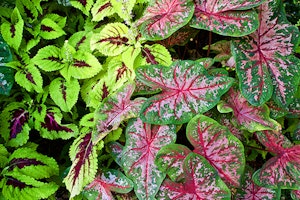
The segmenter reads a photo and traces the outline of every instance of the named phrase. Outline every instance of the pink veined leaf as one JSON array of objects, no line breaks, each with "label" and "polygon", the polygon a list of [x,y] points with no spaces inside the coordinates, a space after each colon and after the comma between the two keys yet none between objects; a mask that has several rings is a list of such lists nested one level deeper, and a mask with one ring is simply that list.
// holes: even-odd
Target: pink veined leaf
[{"label": "pink veined leaf", "polygon": [[100,105],[95,115],[96,125],[97,129],[93,136],[93,140],[95,143],[100,140],[104,138],[110,131],[117,129],[122,121],[131,118],[136,117],[144,100],[143,98],[137,98],[132,101],[130,99],[135,87],[133,83],[129,83],[120,88],[115,94],[113,94],[104,100]]},{"label": "pink veined leaf", "polygon": [[183,166],[184,173],[186,177],[185,182],[181,183],[173,182],[171,180],[167,179],[163,182],[157,195],[157,199],[185,200],[206,200],[211,199],[218,200],[230,200],[231,198],[230,190],[227,188],[226,184],[222,181],[218,175],[217,171],[201,156],[194,153],[191,153],[185,158]]},{"label": "pink veined leaf", "polygon": [[300,183],[300,145],[294,145],[286,138],[282,134],[277,132],[267,131],[263,131],[261,132],[257,132],[256,135],[260,142],[271,152],[275,154],[275,156],[268,160],[262,167],[254,173],[253,178],[255,184],[266,187],[270,188],[293,189],[299,189]]},{"label": "pink veined leaf", "polygon": [[293,190],[292,192],[291,190],[291,195],[292,199],[297,200],[299,200],[300,198],[300,190]]},{"label": "pink veined leaf", "polygon": [[176,133],[174,125],[168,125],[162,126],[154,125],[143,123],[141,119],[137,118],[129,121],[126,131],[126,143],[124,149],[122,153],[121,163],[127,177],[131,179],[134,183],[134,190],[138,198],[147,200],[150,199],[154,199],[157,192],[166,175],[166,173],[159,170],[154,161],[158,151],[164,146],[171,143],[174,143],[176,139]]},{"label": "pink veined leaf", "polygon": [[240,185],[240,178],[243,173],[245,165],[244,148],[241,142],[233,135],[229,131],[226,127],[222,126],[212,119],[203,115],[198,115],[189,122],[187,126],[187,137],[190,142],[194,147],[194,152],[201,155],[207,159],[208,161],[218,172],[223,181],[237,187]]},{"label": "pink veined leaf", "polygon": [[260,24],[256,32],[234,41],[232,48],[236,63],[236,69],[239,79],[242,93],[251,104],[256,105],[261,105],[269,100],[273,96],[275,102],[282,107],[287,107],[295,97],[294,95],[298,84],[300,75],[299,64],[299,59],[292,55],[293,49],[297,42],[297,38],[299,34],[297,27],[291,25],[281,13],[283,9],[280,1],[274,1],[268,0],[259,7],[259,20]]},{"label": "pink veined leaf", "polygon": [[258,27],[257,14],[252,8],[262,3],[262,0],[229,0],[231,1],[223,0],[196,0],[195,3],[196,4],[194,16],[191,22],[191,26],[195,28],[203,29],[215,32],[222,35],[233,36],[243,36],[255,31]]},{"label": "pink veined leaf", "polygon": [[70,170],[68,174],[63,181],[65,183],[66,187],[70,193],[70,197],[73,197],[79,194],[85,186],[93,181],[95,177],[97,170],[98,165],[97,164],[97,153],[95,148],[92,142],[92,132],[87,128],[82,130],[83,133],[76,139],[74,141],[70,148],[70,156],[72,163]]},{"label": "pink veined leaf", "polygon": [[175,32],[180,28],[186,25],[192,17],[194,9],[194,4],[192,0],[155,0],[152,4],[147,7],[143,16],[137,23],[141,25],[140,29],[143,36],[148,40],[160,40],[164,39],[168,37]]},{"label": "pink veined leaf", "polygon": [[274,120],[269,117],[269,110],[266,105],[258,106],[254,106],[249,103],[246,98],[244,98],[237,88],[231,88],[227,94],[226,98],[218,104],[218,110],[222,113],[233,112],[232,122],[243,129],[248,130],[246,131],[252,132],[264,130],[274,130],[278,131],[281,130],[281,126],[278,122]]},{"label": "pink veined leaf", "polygon": [[252,181],[253,168],[252,170],[250,167],[246,167],[246,171],[244,176],[244,180],[240,189],[239,188],[237,194],[235,197],[236,200],[269,200],[278,199],[279,196],[280,198],[280,190],[276,190],[258,186]]},{"label": "pink veined leaf", "polygon": [[142,82],[154,89],[161,88],[163,92],[150,98],[144,103],[141,109],[140,114],[141,119],[145,122],[153,124],[182,124],[187,122],[194,116],[199,113],[204,113],[216,105],[222,95],[229,89],[233,82],[232,78],[224,76],[219,76],[217,77],[209,75],[204,67],[205,63],[205,59],[200,62],[187,60],[176,61],[169,67],[158,65],[142,66],[137,69],[137,77]]},{"label": "pink veined leaf", "polygon": [[224,114],[220,114],[220,119],[218,121],[221,125],[226,126],[232,134],[240,140],[244,139],[243,138],[243,130],[241,130],[234,126],[230,119],[232,118],[227,116],[229,115]]},{"label": "pink veined leaf", "polygon": [[191,151],[190,149],[183,145],[175,144],[170,144],[161,148],[156,157],[155,163],[161,171],[166,172],[171,180],[175,182],[180,182],[185,179],[185,175],[183,169],[183,164],[186,157]]},{"label": "pink veined leaf", "polygon": [[127,178],[124,174],[117,170],[112,169],[108,169],[106,170],[102,170],[90,184],[86,186],[83,193],[87,195],[91,199],[92,192],[96,191],[96,194],[93,199],[102,200],[100,199],[110,200],[114,200],[113,194],[111,192],[123,193],[127,193],[131,191],[133,188],[133,184],[131,180]]}]

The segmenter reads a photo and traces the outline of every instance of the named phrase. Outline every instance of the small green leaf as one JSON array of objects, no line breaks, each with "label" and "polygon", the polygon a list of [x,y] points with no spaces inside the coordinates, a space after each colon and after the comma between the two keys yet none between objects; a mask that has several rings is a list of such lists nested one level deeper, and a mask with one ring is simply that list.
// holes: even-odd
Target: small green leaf
[{"label": "small green leaf", "polygon": [[141,53],[137,58],[135,62],[135,66],[139,66],[152,64],[158,64],[166,66],[170,66],[172,63],[172,58],[170,53],[167,48],[162,45],[159,44],[147,45],[148,44],[144,45],[142,49],[141,48]]},{"label": "small green leaf", "polygon": [[71,5],[76,8],[80,10],[86,15],[88,16],[89,14],[89,12],[93,4],[93,0],[70,0]]},{"label": "small green leaf", "polygon": [[53,101],[60,107],[62,111],[66,112],[70,112],[72,108],[75,104],[77,101],[79,93],[80,87],[79,83],[77,79],[72,78],[68,81],[60,77],[55,79],[50,83],[49,89],[50,91],[50,95]]},{"label": "small green leaf", "polygon": [[62,36],[66,34],[60,26],[52,20],[48,18],[44,18],[41,22],[40,26],[40,30],[41,32],[39,34],[41,37],[48,40],[55,39]]},{"label": "small green leaf", "polygon": [[91,50],[90,45],[90,41],[93,34],[93,32],[80,31],[75,33],[69,38],[68,43],[75,48],[76,52],[78,50],[87,51],[85,52],[90,52]]},{"label": "small green leaf", "polygon": [[15,81],[21,86],[25,88],[28,92],[32,92],[35,91],[38,93],[44,92],[43,91],[42,85],[43,87],[43,80],[39,70],[35,65],[31,64],[29,64],[22,69],[18,71],[17,72],[15,75]]},{"label": "small green leaf", "polygon": [[94,3],[92,10],[91,8],[92,17],[93,15],[92,21],[98,21],[96,22],[103,20],[104,17],[108,17],[114,14],[115,13],[115,9],[113,8],[111,3],[110,0],[97,0],[95,4]]}]

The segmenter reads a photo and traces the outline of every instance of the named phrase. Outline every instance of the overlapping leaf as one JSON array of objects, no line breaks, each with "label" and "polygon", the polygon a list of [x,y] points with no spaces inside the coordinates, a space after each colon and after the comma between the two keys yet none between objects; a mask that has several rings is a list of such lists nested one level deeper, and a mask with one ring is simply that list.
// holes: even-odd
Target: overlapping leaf
[{"label": "overlapping leaf", "polygon": [[30,132],[31,128],[29,125],[29,120],[30,118],[29,113],[26,107],[23,103],[13,102],[8,105],[5,108],[0,115],[0,132],[2,136],[7,143],[6,145],[15,147],[20,146],[26,143],[29,138],[29,130]]},{"label": "overlapping leaf", "polygon": [[143,66],[138,68],[136,74],[138,79],[153,89],[161,88],[163,92],[150,98],[145,102],[141,110],[141,119],[147,123],[158,124],[182,124],[189,121],[194,116],[199,113],[202,113],[207,111],[216,105],[222,95],[229,89],[233,82],[232,78],[223,76],[216,77],[208,75],[204,67],[204,61],[199,62],[195,61],[184,60],[182,61],[176,61],[169,67],[158,65]]},{"label": "overlapping leaf", "polygon": [[231,88],[228,93],[224,101],[219,102],[218,106],[218,110],[222,113],[233,112],[233,117],[232,119],[233,123],[250,132],[265,130],[275,130],[279,131],[281,129],[281,125],[277,122],[269,117],[269,110],[267,106],[263,105],[258,107],[256,106],[252,106],[241,94],[238,89]]},{"label": "overlapping leaf", "polygon": [[260,24],[258,30],[251,34],[233,42],[233,48],[232,48],[236,64],[236,69],[239,79],[242,93],[251,104],[256,105],[261,105],[270,99],[272,95],[275,102],[282,107],[286,107],[293,100],[296,89],[295,85],[298,85],[300,76],[299,63],[300,63],[299,59],[292,55],[293,48],[299,34],[298,29],[290,24],[284,17],[281,4],[277,1],[272,1],[268,0],[259,7],[259,20]]},{"label": "overlapping leaf", "polygon": [[75,140],[70,148],[70,156],[72,163],[72,165],[68,174],[63,181],[65,183],[66,187],[70,192],[70,197],[73,197],[80,193],[85,186],[93,181],[96,175],[97,169],[97,153],[95,148],[92,142],[92,132],[87,129],[81,130],[83,133]]},{"label": "overlapping leaf", "polygon": [[89,12],[93,4],[93,0],[70,0],[71,5],[76,8],[80,10],[86,15],[88,16],[89,14]]},{"label": "overlapping leaf", "polygon": [[192,199],[203,200],[208,199],[221,200],[230,200],[231,195],[229,190],[224,182],[220,178],[216,170],[201,156],[194,153],[191,153],[185,158],[183,166],[184,173],[186,177],[184,183],[180,183],[174,182],[168,179],[165,180],[160,188],[159,193],[158,191],[157,199],[170,199],[183,200]]},{"label": "overlapping leaf", "polygon": [[149,199],[154,199],[155,196],[161,184],[165,177],[166,173],[160,171],[156,165],[155,166],[154,160],[160,148],[167,144],[174,143],[176,138],[175,126],[173,125],[164,126],[152,125],[144,123],[138,118],[129,121],[126,131],[126,143],[122,153],[121,163],[126,174],[134,183],[134,190],[137,196],[140,200]]},{"label": "overlapping leaf", "polygon": [[245,165],[244,148],[242,144],[235,136],[230,133],[226,127],[222,126],[212,119],[203,115],[198,115],[189,122],[187,126],[187,137],[190,142],[194,147],[194,152],[199,154],[206,158],[211,165],[217,170],[222,180],[234,186],[239,186],[241,176],[243,173]]},{"label": "overlapping leaf", "polygon": [[168,37],[179,29],[187,24],[192,17],[194,9],[194,5],[193,1],[189,0],[157,0],[152,2],[146,9],[142,18],[137,22],[141,25],[140,29],[143,37],[144,37],[148,40],[160,40]]},{"label": "overlapping leaf", "polygon": [[44,18],[41,22],[40,27],[40,31],[39,35],[43,38],[48,40],[55,39],[62,36],[66,34],[65,32],[56,22],[49,18]]},{"label": "overlapping leaf", "polygon": [[269,200],[278,199],[280,196],[280,190],[276,190],[263,187],[257,186],[252,180],[253,169],[247,167],[246,170],[242,184],[241,183],[242,188],[238,189],[238,191],[235,197],[236,200],[244,200],[248,199],[255,200],[259,200],[263,199],[264,200]]},{"label": "overlapping leaf", "polygon": [[107,17],[114,14],[115,12],[115,11],[112,6],[111,2],[108,0],[102,1],[104,0],[97,0],[93,6],[93,9],[92,7],[91,12],[93,17],[92,20],[95,21],[99,21],[103,20],[104,17]]},{"label": "overlapping leaf", "polygon": [[256,133],[256,134],[260,142],[271,152],[276,155],[268,160],[259,170],[254,173],[253,178],[255,184],[266,187],[271,188],[294,189],[299,189],[300,183],[300,175],[299,177],[300,169],[300,145],[294,145],[283,135],[281,133],[269,131],[264,131]]},{"label": "overlapping leaf", "polygon": [[104,101],[100,105],[95,115],[96,125],[96,132],[94,133],[93,140],[98,141],[107,135],[107,133],[113,130],[117,129],[122,121],[130,118],[137,117],[139,111],[142,103],[145,101],[143,98],[138,98],[132,101],[130,99],[132,94],[134,90],[134,85],[131,83],[125,85],[121,88],[114,94],[110,96]]},{"label": "overlapping leaf", "polygon": [[15,80],[20,86],[24,87],[27,91],[31,92],[35,91],[38,93],[39,93],[43,92],[43,80],[41,74],[39,70],[35,65],[31,64],[29,64],[22,69],[17,71],[17,72],[15,75]]},{"label": "overlapping leaf", "polygon": [[[126,193],[130,192],[133,188],[133,184],[131,180],[127,178],[124,174],[117,170],[109,169],[105,170],[101,170],[101,171],[94,180],[90,184],[86,186],[83,193],[87,195],[84,196],[90,197],[87,199],[98,199],[113,200],[115,196],[111,193],[113,192],[120,193]],[[94,192],[92,191],[96,191],[96,196],[93,196],[91,192]]]},{"label": "overlapping leaf", "polygon": [[146,65],[153,64],[151,65],[158,64],[166,66],[170,66],[172,63],[172,58],[168,50],[163,46],[159,44],[149,45],[148,46],[147,44],[143,46],[141,50],[141,55],[138,57],[137,58],[136,64],[137,66]]},{"label": "overlapping leaf", "polygon": [[212,31],[221,35],[234,36],[243,36],[255,31],[258,27],[257,14],[252,8],[262,3],[262,0],[233,0],[229,1],[223,0],[214,0],[210,1],[204,0],[196,0],[195,3],[196,4],[194,16],[191,22],[191,27]]}]

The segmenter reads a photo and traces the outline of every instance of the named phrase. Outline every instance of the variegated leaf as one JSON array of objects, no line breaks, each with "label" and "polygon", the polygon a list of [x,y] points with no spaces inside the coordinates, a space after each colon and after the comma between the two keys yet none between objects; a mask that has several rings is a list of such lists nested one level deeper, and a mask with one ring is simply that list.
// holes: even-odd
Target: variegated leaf
[{"label": "variegated leaf", "polygon": [[140,29],[142,36],[149,40],[161,40],[170,36],[179,29],[187,24],[192,17],[194,9],[194,5],[193,1],[189,0],[156,0],[151,2],[151,3],[146,9],[142,18],[138,20],[138,24],[141,24]]},{"label": "variegated leaf", "polygon": [[159,44],[147,45],[147,44],[143,46],[141,50],[141,54],[138,56],[136,62],[135,60],[135,65],[139,66],[152,64],[153,65],[158,64],[166,66],[170,66],[172,63],[172,59],[171,55],[167,49],[163,46]]},{"label": "variegated leaf", "polygon": [[234,55],[236,64],[236,69],[239,79],[241,92],[252,105],[261,105],[270,99],[272,95],[275,102],[282,107],[287,107],[295,97],[296,85],[298,85],[300,76],[299,63],[300,63],[299,59],[292,55],[295,42],[296,44],[299,33],[297,28],[289,23],[282,14],[282,9],[281,1],[274,1],[268,0],[259,7],[259,20],[260,24],[258,30],[251,34],[234,41],[233,44],[232,51]]},{"label": "variegated leaf", "polygon": [[133,83],[130,83],[125,85],[121,88],[114,94],[110,96],[105,100],[101,103],[95,114],[96,126],[96,130],[94,133],[93,138],[94,142],[100,140],[106,136],[110,131],[117,129],[122,121],[130,118],[137,117],[138,113],[143,102],[145,101],[144,98],[138,98],[132,101],[130,99],[135,87]]},{"label": "variegated leaf", "polygon": [[184,173],[186,177],[185,179],[186,181],[182,183],[172,182],[171,180],[167,179],[163,182],[157,195],[157,199],[183,200],[192,199],[202,200],[206,199],[223,200],[230,200],[231,198],[230,190],[228,189],[226,185],[220,178],[217,172],[209,163],[206,159],[201,156],[194,153],[191,153],[185,158],[183,166]]},{"label": "variegated leaf", "polygon": [[[117,170],[111,169],[102,169],[101,171],[93,181],[88,185],[84,188],[84,195],[87,196],[91,196],[92,192],[96,191],[96,196],[93,197],[93,199],[97,199],[114,200],[114,196],[111,192],[120,193],[126,193],[130,192],[133,188],[133,184],[131,180],[126,177],[123,173]],[[91,199],[90,197],[88,198]]]},{"label": "variegated leaf", "polygon": [[136,74],[139,80],[154,89],[161,88],[163,92],[150,98],[144,103],[140,112],[141,119],[145,122],[155,124],[182,124],[187,122],[194,116],[199,113],[204,113],[216,105],[222,95],[229,89],[233,82],[232,78],[223,76],[216,77],[208,75],[208,74],[204,67],[204,61],[199,62],[187,60],[174,61],[171,66],[167,67],[160,65],[143,66],[138,68]]},{"label": "variegated leaf", "polygon": [[208,161],[218,172],[223,181],[237,187],[240,185],[240,178],[243,173],[245,165],[245,161],[244,150],[243,144],[233,135],[229,131],[226,127],[222,126],[212,119],[203,115],[199,115],[190,120],[187,126],[187,137],[190,142],[194,148],[194,152],[199,154],[206,158]]},{"label": "variegated leaf", "polygon": [[291,192],[291,198],[294,200],[299,200],[300,198],[300,190],[294,190],[292,191]]},{"label": "variegated leaf", "polygon": [[103,20],[104,17],[107,17],[113,15],[115,12],[110,1],[111,0],[97,0],[93,6],[93,9],[92,7],[91,12],[93,17],[92,20],[95,21],[99,21]]},{"label": "variegated leaf", "polygon": [[55,39],[60,37],[66,34],[64,30],[55,22],[52,19],[48,18],[44,18],[41,22],[40,27],[40,31],[39,35],[43,38],[49,40]]},{"label": "variegated leaf", "polygon": [[135,7],[136,1],[137,0],[110,0],[111,3],[114,11],[126,22],[130,22],[131,21],[133,17],[133,12],[132,12],[134,5]]},{"label": "variegated leaf", "polygon": [[98,165],[97,164],[97,153],[95,148],[92,142],[92,133],[88,128],[80,131],[84,132],[75,140],[70,148],[70,156],[72,163],[72,165],[68,174],[63,181],[65,183],[66,187],[70,192],[70,197],[73,197],[80,193],[85,186],[93,181],[96,175]]},{"label": "variegated leaf", "polygon": [[32,92],[35,91],[38,93],[44,92],[43,91],[43,80],[40,72],[38,68],[33,64],[29,64],[22,69],[17,71],[17,72],[15,75],[15,81],[21,86],[25,88],[28,92]]},{"label": "variegated leaf", "polygon": [[92,1],[94,0],[70,0],[71,5],[76,8],[80,10],[86,15],[88,16],[89,14],[89,12],[94,2]]},{"label": "variegated leaf", "polygon": [[300,145],[293,145],[285,136],[278,132],[266,131],[258,132],[256,134],[259,140],[269,151],[275,155],[266,162],[262,167],[262,168],[256,171],[253,176],[253,179],[256,185],[277,189],[275,188],[288,189],[299,189],[300,185]]},{"label": "variegated leaf", "polygon": [[68,43],[75,48],[76,51],[81,50],[86,52],[90,52],[90,41],[93,34],[93,32],[80,31],[75,33],[69,38]]},{"label": "variegated leaf", "polygon": [[175,126],[173,125],[164,126],[152,125],[144,123],[138,118],[129,121],[126,130],[126,143],[122,153],[121,163],[127,177],[131,179],[134,183],[134,189],[135,193],[140,200],[144,199],[147,200],[154,199],[155,196],[161,184],[165,177],[166,173],[160,171],[156,165],[155,166],[154,160],[160,148],[168,144],[175,142],[176,137]]},{"label": "variegated leaf", "polygon": [[234,36],[241,36],[246,35],[253,32],[257,29],[258,25],[257,14],[252,8],[262,3],[262,0],[233,0],[229,1],[223,0],[213,0],[209,1],[205,0],[196,0],[195,3],[196,4],[194,16],[191,22],[191,27],[212,31],[221,35]]},{"label": "variegated leaf", "polygon": [[218,107],[219,112],[224,113],[233,112],[232,122],[243,129],[252,132],[264,130],[274,130],[278,131],[281,130],[281,125],[276,121],[270,118],[269,115],[270,112],[268,108],[265,104],[261,106],[254,106],[249,103],[236,88],[231,88],[225,97],[224,101],[219,102]]},{"label": "variegated leaf", "polygon": [[115,56],[120,54],[126,50],[129,46],[129,42],[128,44],[129,39],[127,35],[128,33],[128,27],[124,24],[116,22],[117,23],[112,23],[108,24],[103,28],[99,34],[94,34],[91,39],[91,47],[93,50],[96,49],[106,56]]}]

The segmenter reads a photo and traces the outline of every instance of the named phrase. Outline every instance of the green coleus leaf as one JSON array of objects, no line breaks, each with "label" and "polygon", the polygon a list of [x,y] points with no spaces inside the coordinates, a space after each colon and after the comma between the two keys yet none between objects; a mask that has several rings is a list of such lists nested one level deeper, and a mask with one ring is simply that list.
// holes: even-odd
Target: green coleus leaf
[{"label": "green coleus leaf", "polygon": [[94,2],[92,1],[94,0],[70,0],[71,5],[76,8],[80,10],[86,15],[88,16],[89,14],[89,12]]},{"label": "green coleus leaf", "polygon": [[135,60],[135,65],[138,66],[153,64],[152,65],[158,64],[166,66],[170,66],[172,63],[172,58],[168,50],[163,46],[159,44],[147,45],[147,44],[142,47],[140,55],[138,56],[136,62]]},{"label": "green coleus leaf", "polygon": [[31,128],[29,125],[30,116],[25,105],[23,103],[13,102],[6,106],[0,115],[0,132],[2,136],[6,142],[6,145],[9,146],[16,147],[21,146],[27,142],[29,138],[29,130],[30,132]]},{"label": "green coleus leaf", "polygon": [[159,191],[157,195],[157,199],[179,199],[177,200],[195,199],[231,200],[231,195],[230,191],[226,185],[221,179],[218,174],[218,173],[210,164],[206,159],[199,155],[194,153],[190,153],[185,159],[183,165],[183,169],[185,176],[185,182],[173,182],[169,179],[165,179],[165,180],[161,186]]},{"label": "green coleus leaf", "polygon": [[94,141],[98,141],[105,137],[110,131],[115,130],[119,127],[120,123],[125,120],[130,118],[137,117],[139,111],[143,102],[145,101],[144,98],[138,98],[131,101],[130,99],[135,87],[133,83],[129,83],[122,87],[115,93],[111,95],[101,103],[95,113],[96,129],[94,133]]},{"label": "green coleus leaf", "polygon": [[270,112],[268,108],[265,104],[261,106],[257,107],[258,106],[252,106],[242,95],[238,89],[231,88],[225,97],[224,101],[219,102],[218,107],[219,112],[224,113],[233,112],[232,122],[237,126],[241,128],[250,132],[265,130],[277,130],[277,131],[281,130],[281,125],[276,121],[270,118],[269,115]]},{"label": "green coleus leaf", "polygon": [[25,19],[31,23],[35,21],[34,20],[38,19],[37,18],[39,13],[38,12],[38,8],[37,10],[35,3],[29,0],[17,0],[16,2],[16,6],[21,14]]},{"label": "green coleus leaf", "polygon": [[8,45],[12,47],[13,47],[17,52],[19,48],[22,40],[23,33],[24,21],[21,16],[19,11],[18,8],[15,8],[12,13],[11,16],[11,22],[5,21],[1,24],[1,33],[3,38],[7,43]]},{"label": "green coleus leaf", "polygon": [[52,176],[57,176],[59,172],[58,165],[54,159],[41,154],[30,148],[19,148],[13,152],[9,158],[8,166],[1,173],[4,177],[4,181],[2,187],[2,193],[6,199],[25,199],[25,200],[46,198],[53,194],[59,187],[56,183],[52,182],[48,182],[43,179],[48,178]]},{"label": "green coleus leaf", "polygon": [[56,107],[51,107],[47,109],[44,105],[41,105],[33,114],[34,119],[35,117],[35,129],[39,131],[40,135],[44,138],[51,139],[51,140],[56,139],[68,139],[72,137],[74,137],[78,135],[78,127],[74,124],[62,124],[61,121],[63,117],[61,111]]},{"label": "green coleus leaf", "polygon": [[135,7],[136,1],[137,0],[121,0],[123,1],[115,0],[110,0],[111,3],[114,11],[125,21],[129,22],[132,18],[132,12],[134,5]]},{"label": "green coleus leaf", "polygon": [[70,156],[72,163],[72,165],[68,174],[63,181],[65,183],[66,187],[70,192],[70,196],[71,198],[79,194],[85,186],[93,181],[96,175],[97,169],[97,153],[95,148],[92,142],[92,132],[87,128],[82,130],[83,133],[74,141],[70,148]]},{"label": "green coleus leaf", "polygon": [[241,185],[242,187],[238,189],[235,198],[236,200],[255,199],[260,199],[269,200],[280,199],[280,189],[273,189],[262,187],[257,185],[253,182],[252,177],[254,170],[249,167],[246,167],[246,169],[244,177]]},{"label": "green coleus leaf", "polygon": [[223,181],[233,186],[238,187],[240,183],[240,179],[243,173],[245,165],[245,161],[244,150],[243,144],[225,127],[220,125],[219,123],[212,119],[203,115],[199,115],[190,120],[187,126],[187,137],[190,142],[194,148],[194,152],[199,154],[203,156],[218,172]]},{"label": "green coleus leaf", "polygon": [[159,0],[155,0],[157,1],[152,1],[145,11],[142,18],[138,20],[138,24],[141,24],[140,29],[142,36],[149,40],[161,40],[167,38],[179,29],[184,26],[189,22],[192,17],[195,6],[193,1],[189,0],[183,1],[185,0],[169,0],[165,1]]},{"label": "green coleus leaf", "polygon": [[77,79],[72,78],[68,81],[63,78],[59,77],[59,78],[54,79],[50,84],[49,88],[50,96],[55,103],[59,106],[62,111],[66,112],[70,112],[72,108],[76,103],[79,95],[80,87],[79,83]]},{"label": "green coleus leaf", "polygon": [[75,48],[76,51],[80,50],[88,52],[92,51],[91,50],[90,45],[90,41],[93,34],[93,32],[80,31],[75,33],[69,38],[68,43]]},{"label": "green coleus leaf", "polygon": [[160,65],[143,66],[138,68],[136,74],[139,80],[154,89],[161,88],[163,92],[150,98],[143,104],[140,113],[141,118],[144,122],[156,124],[182,124],[187,122],[194,116],[199,113],[204,113],[216,105],[222,95],[229,89],[233,82],[233,78],[222,76],[216,77],[208,75],[208,74],[204,67],[204,61],[199,62],[187,60],[173,62],[171,66],[167,67]]},{"label": "green coleus leaf", "polygon": [[38,68],[33,64],[28,64],[30,65],[27,65],[23,68],[17,71],[15,75],[15,81],[21,86],[25,88],[28,92],[32,92],[35,91],[38,93],[44,92],[43,91],[43,80],[40,72]]},{"label": "green coleus leaf", "polygon": [[55,39],[62,36],[66,34],[62,28],[56,23],[51,19],[47,18],[44,18],[41,22],[40,27],[40,31],[39,35],[43,38],[48,40]]},{"label": "green coleus leaf", "polygon": [[154,199],[155,196],[160,186],[166,175],[166,173],[160,171],[154,162],[156,155],[160,148],[168,144],[175,142],[176,137],[175,126],[173,125],[164,126],[154,125],[144,123],[138,118],[129,121],[126,130],[126,143],[123,150],[122,154],[121,163],[123,167],[124,171],[128,178],[132,180],[134,184],[134,189],[135,193],[140,200],[145,199]]},{"label": "green coleus leaf", "polygon": [[253,180],[257,185],[270,188],[278,189],[299,189],[300,185],[300,167],[300,145],[294,145],[282,134],[278,132],[270,131],[263,131],[261,132],[257,132],[256,135],[260,142],[266,147],[268,151],[275,155],[264,163],[261,169],[257,170],[253,175]]},{"label": "green coleus leaf", "polygon": [[96,197],[93,197],[89,199],[102,199],[113,200],[115,196],[111,193],[113,192],[118,193],[126,193],[130,192],[133,188],[133,184],[131,180],[128,178],[121,172],[117,170],[111,169],[101,169],[101,171],[91,183],[84,188],[84,190],[83,194],[89,198],[91,192],[96,191]]},{"label": "green coleus leaf", "polygon": [[59,48],[55,46],[50,45],[40,49],[36,55],[32,58],[32,60],[37,66],[43,70],[48,72],[53,71],[59,70],[66,66],[67,65],[63,62],[63,58],[61,57],[60,50]]},{"label": "green coleus leaf", "polygon": [[73,77],[77,79],[83,79],[90,78],[96,75],[102,69],[102,65],[101,65],[96,57],[91,53],[82,51],[83,50],[79,50],[73,55],[73,59],[71,64],[68,67],[68,75]]},{"label": "green coleus leaf", "polygon": [[93,16],[92,20],[97,22],[103,20],[104,17],[108,17],[112,15],[116,12],[114,8],[113,8],[110,0],[97,0],[93,6],[92,10],[91,8],[92,18]]},{"label": "green coleus leaf", "polygon": [[246,35],[255,31],[258,27],[258,18],[257,14],[255,10],[250,8],[257,6],[263,2],[262,0],[233,0],[229,1],[223,0],[215,0],[208,2],[204,0],[196,0],[195,5],[195,13],[190,25],[195,28],[203,29],[207,30],[212,31],[221,35],[234,36],[241,36]]},{"label": "green coleus leaf", "polygon": [[121,23],[115,22],[117,23],[111,23],[106,25],[99,34],[95,34],[92,36],[91,43],[91,47],[93,50],[96,49],[103,54],[107,56],[115,56],[120,54],[125,51],[128,47],[129,45],[128,40],[129,42],[128,34],[128,30],[129,30],[127,26]]},{"label": "green coleus leaf", "polygon": [[287,107],[293,100],[295,98],[296,86],[299,82],[300,73],[299,66],[300,60],[292,55],[293,49],[295,46],[299,32],[297,28],[293,26],[286,20],[281,1],[274,1],[268,0],[259,7],[259,20],[260,24],[257,31],[247,36],[243,37],[238,40],[233,41],[232,51],[235,58],[236,69],[239,79],[241,91],[242,93],[250,103],[257,106],[265,103],[273,96],[273,100],[282,107]]},{"label": "green coleus leaf", "polygon": [[10,155],[6,148],[3,144],[0,144],[0,167],[1,169],[5,167],[8,161],[9,155]]}]

